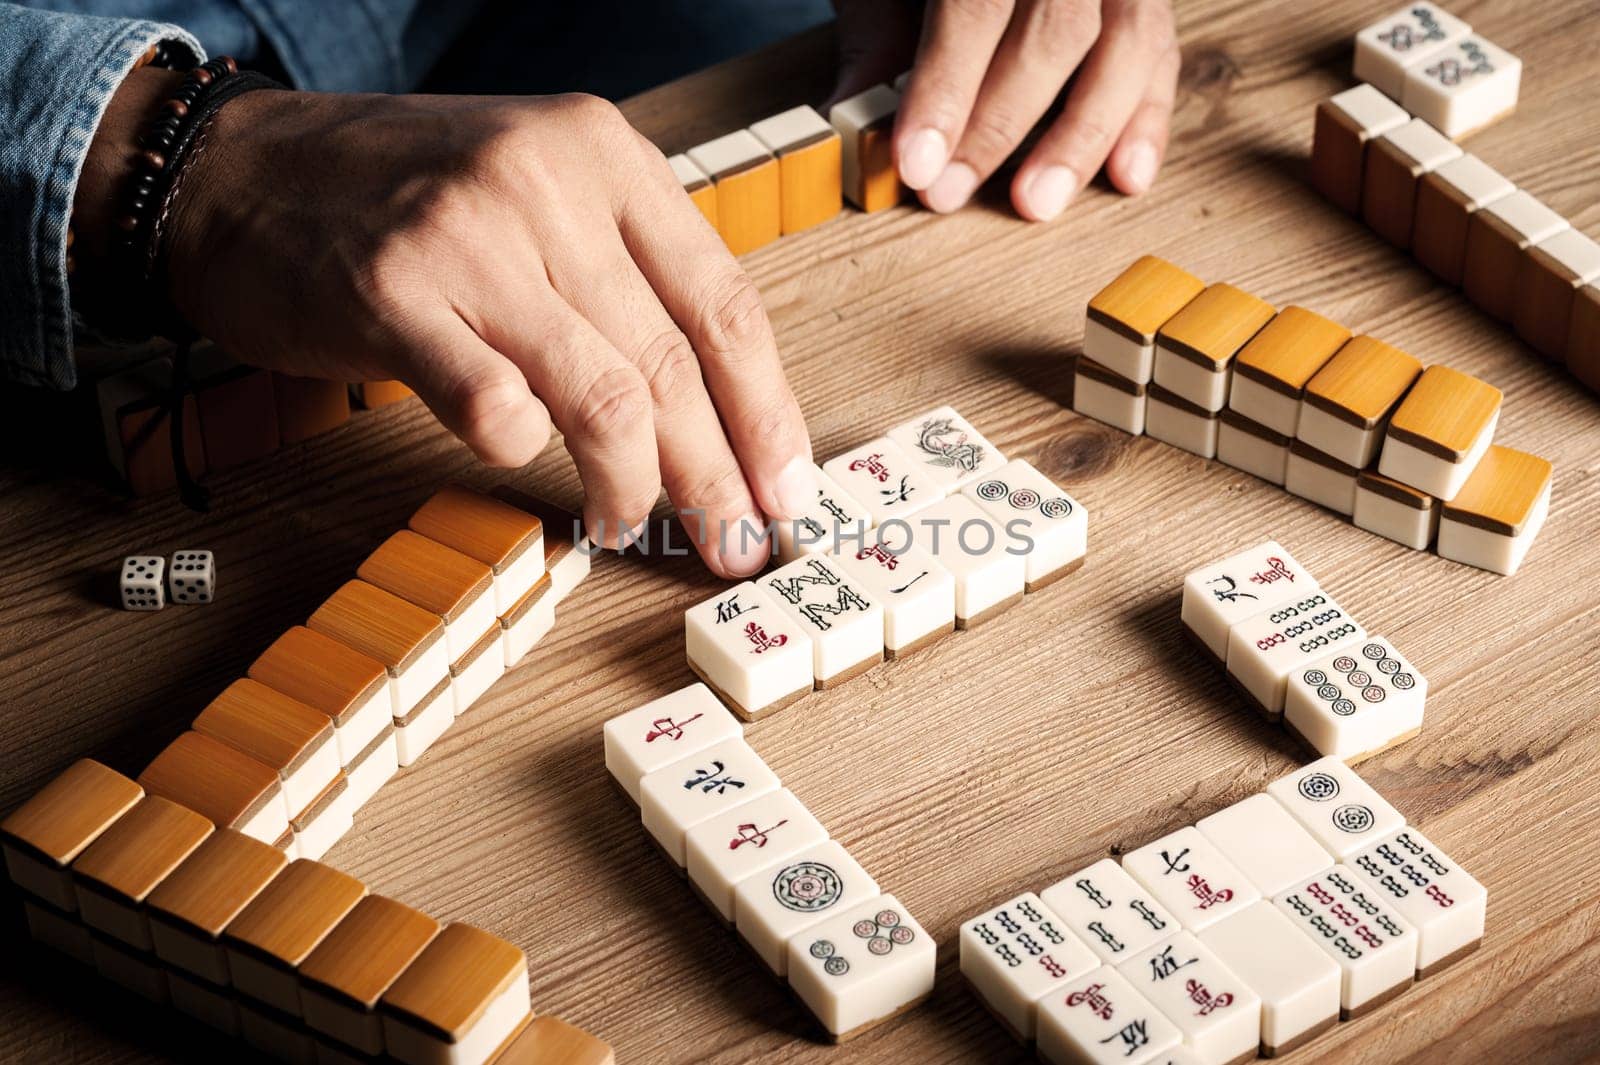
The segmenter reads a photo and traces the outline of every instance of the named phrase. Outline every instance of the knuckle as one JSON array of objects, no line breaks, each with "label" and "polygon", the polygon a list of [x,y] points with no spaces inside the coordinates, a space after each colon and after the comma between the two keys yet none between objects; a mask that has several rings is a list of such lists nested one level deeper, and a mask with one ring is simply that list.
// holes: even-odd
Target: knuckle
[{"label": "knuckle", "polygon": [[691,344],[680,329],[667,328],[643,348],[638,357],[640,370],[656,402],[665,403],[682,394],[700,380],[698,360]]},{"label": "knuckle", "polygon": [[632,367],[618,367],[606,371],[594,379],[585,390],[576,408],[576,432],[582,436],[603,439],[616,438],[630,427],[650,418],[651,396],[643,378]]},{"label": "knuckle", "polygon": [[751,509],[752,504],[743,473],[735,463],[719,468],[691,481],[684,490],[680,506],[701,510],[710,515],[742,515]]},{"label": "knuckle", "polygon": [[1048,0],[1036,7],[1024,31],[1025,46],[1046,56],[1052,63],[1063,64],[1087,49],[1101,35],[1103,23],[1100,5],[1079,0]]},{"label": "knuckle", "polygon": [[1006,104],[986,103],[973,117],[962,139],[969,143],[982,160],[996,163],[1010,153],[1018,144],[1026,132],[1026,127],[1019,115]]},{"label": "knuckle", "polygon": [[1120,6],[1118,13],[1120,26],[1138,40],[1142,49],[1153,55],[1162,56],[1176,45],[1176,33],[1170,6],[1162,0],[1132,0]]},{"label": "knuckle", "polygon": [[741,273],[731,280],[723,283],[706,306],[703,333],[712,352],[722,357],[735,356],[764,344],[770,335],[770,326],[759,291],[748,277]]},{"label": "knuckle", "polygon": [[502,465],[521,466],[535,458],[548,441],[548,430],[539,426],[530,434],[526,423],[528,394],[526,388],[513,381],[497,375],[470,375],[456,383],[449,401],[455,411],[460,433],[467,441]]},{"label": "knuckle", "polygon": [[776,443],[789,441],[793,437],[795,422],[791,406],[782,399],[776,399],[763,404],[749,415],[746,425],[747,437],[753,440]]},{"label": "knuckle", "polygon": [[560,97],[560,104],[571,119],[579,123],[589,132],[609,133],[629,128],[620,111],[614,104],[598,96],[584,93],[570,93]]}]

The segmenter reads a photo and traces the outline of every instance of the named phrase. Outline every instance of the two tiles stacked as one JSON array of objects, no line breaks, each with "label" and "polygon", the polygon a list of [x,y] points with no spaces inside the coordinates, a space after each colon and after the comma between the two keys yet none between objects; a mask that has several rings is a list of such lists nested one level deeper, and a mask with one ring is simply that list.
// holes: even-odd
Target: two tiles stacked
[{"label": "two tiles stacked", "polygon": [[1228,1065],[1297,1048],[1336,1023],[1368,1012],[1475,948],[1483,937],[1488,893],[1343,763],[1329,757],[1288,775],[1258,794],[1124,855],[1121,864],[1106,858],[1039,893],[1026,893],[966,922],[960,930],[961,971],[977,994],[1008,1030],[1052,1063]]},{"label": "two tiles stacked", "polygon": [[1355,38],[1352,76],[1382,92],[1390,101],[1454,139],[1462,139],[1514,111],[1519,95],[1522,61],[1473,31],[1468,24],[1429,2],[1414,2],[1361,30]]},{"label": "two tiles stacked", "polygon": [[1367,84],[1322,101],[1316,113],[1310,173],[1315,187],[1340,208],[1360,218],[1398,249],[1407,250],[1440,279],[1458,287],[1484,312],[1513,326],[1520,337],[1548,360],[1562,363],[1585,385],[1600,392],[1600,244],[1475,156],[1465,152],[1421,118],[1415,119]]},{"label": "two tiles stacked", "polygon": [[1504,574],[1514,573],[1545,520],[1553,469],[1544,458],[1492,443],[1502,402],[1498,388],[1441,364],[1426,368],[1412,355],[1297,306],[1277,312],[1271,305],[1226,283],[1206,284],[1161,258],[1145,255],[1090,300],[1075,384],[1074,409],[1131,433],[1140,433],[1243,470],[1353,519],[1355,525],[1419,550],[1435,543],[1440,556]]},{"label": "two tiles stacked", "polygon": [[370,894],[362,882],[310,859],[291,860],[282,850],[225,827],[158,795],[97,762],[82,759],[0,823],[0,843],[9,875],[22,895],[32,936],[154,1002],[167,1004],[280,1060],[328,1065],[386,1058],[415,1065],[540,1062],[603,1065],[612,1057],[605,1044],[552,1018],[531,1019],[527,961],[518,947],[467,924],[445,924],[385,896]]},{"label": "two tiles stacked", "polygon": [[686,652],[690,668],[742,717],[751,721],[782,708],[805,694],[840,684],[884,660],[903,657],[957,629],[975,626],[1080,566],[1086,551],[1087,515],[1083,508],[1026,461],[1007,459],[951,407],[942,407],[902,424],[816,468],[818,500],[806,513],[776,529],[780,568],[694,606],[685,613]]},{"label": "two tiles stacked", "polygon": [[1384,637],[1370,635],[1280,544],[1271,541],[1188,573],[1183,584],[1181,618],[1185,630],[1211,658],[1226,669],[1229,678],[1259,712],[1284,726],[1317,753],[1354,762],[1368,757],[1419,734],[1424,714],[1428,680]]},{"label": "two tiles stacked", "polygon": [[697,683],[609,720],[604,728],[605,763],[620,791],[640,808],[642,822],[652,841],[726,926],[735,929],[768,969],[787,983],[838,1043],[915,1006],[931,992],[934,981],[936,943],[896,898],[886,894],[743,740],[742,726],[705,686]]},{"label": "two tiles stacked", "polygon": [[138,776],[143,789],[197,812],[215,824],[277,846],[293,857],[318,858],[351,828],[354,815],[398,770],[414,762],[553,626],[555,606],[588,571],[588,555],[563,532],[574,526],[535,500],[520,505],[448,485],[412,514],[408,529],[389,537],[306,623],[282,635]]}]

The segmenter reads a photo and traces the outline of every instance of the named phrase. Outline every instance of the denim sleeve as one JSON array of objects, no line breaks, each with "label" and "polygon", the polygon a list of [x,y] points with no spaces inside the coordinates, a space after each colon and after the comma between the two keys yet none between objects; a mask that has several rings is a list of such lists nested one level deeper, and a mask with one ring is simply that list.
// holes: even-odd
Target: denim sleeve
[{"label": "denim sleeve", "polygon": [[155,22],[52,13],[0,2],[0,375],[30,385],[70,389],[75,383],[71,313],[66,272],[66,235],[76,186],[92,138],[109,101],[129,71],[151,45],[165,40],[188,48],[199,59],[205,58],[199,43],[183,29]]}]

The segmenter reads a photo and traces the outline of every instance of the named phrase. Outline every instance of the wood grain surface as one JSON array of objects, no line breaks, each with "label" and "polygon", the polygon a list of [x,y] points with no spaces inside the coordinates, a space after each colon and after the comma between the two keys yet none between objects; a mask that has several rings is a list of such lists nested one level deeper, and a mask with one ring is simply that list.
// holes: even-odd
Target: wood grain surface
[{"label": "wood grain surface", "polygon": [[[952,402],[1007,454],[1030,459],[1089,508],[1091,549],[1084,569],[983,627],[797,704],[747,730],[750,741],[794,791],[941,943],[938,988],[929,1004],[841,1049],[821,1045],[806,1013],[668,869],[604,774],[602,721],[687,682],[681,612],[719,587],[691,557],[605,558],[560,611],[554,633],[418,763],[388,785],[327,859],[371,887],[444,920],[465,920],[512,939],[529,954],[534,1005],[609,1040],[623,1063],[1018,1062],[1026,1059],[959,981],[954,937],[960,921],[988,906],[1214,812],[1307,760],[1282,731],[1259,720],[1179,633],[1177,589],[1188,568],[1276,536],[1376,633],[1389,637],[1431,680],[1423,735],[1362,765],[1363,775],[1491,890],[1484,949],[1370,1015],[1340,1026],[1287,1060],[1347,1062],[1579,1062],[1600,1058],[1600,657],[1595,654],[1600,613],[1600,407],[1590,394],[1430,275],[1314,194],[1303,178],[1315,102],[1349,85],[1350,36],[1391,5],[1334,1],[1291,8],[1223,0],[1179,4],[1186,58],[1171,157],[1156,190],[1136,201],[1094,187],[1051,226],[1017,222],[999,190],[948,219],[910,208],[843,217],[749,256],[821,459],[937,403]],[[83,754],[133,774],[282,631],[301,621],[443,480],[512,481],[573,504],[577,480],[559,447],[511,479],[481,471],[414,401],[356,418],[342,430],[214,479],[216,508],[201,517],[166,499],[128,503],[105,489],[71,447],[75,400],[0,393],[0,587],[0,809],[10,809]],[[1498,440],[1556,462],[1550,520],[1520,573],[1509,580],[1402,548],[1249,476],[1075,416],[1068,405],[1087,298],[1146,251],[1282,306],[1299,304],[1505,390]],[[1600,231],[1600,153],[1590,85],[1600,71],[1600,8],[1585,0],[1532,4],[1477,0],[1456,12],[1527,62],[1519,110],[1468,147],[1592,234]],[[31,949],[0,949],[0,1061],[206,1061],[231,1052]],[[828,93],[832,41],[823,31],[637,98],[627,113],[668,152]],[[214,605],[132,615],[110,606],[120,556],[198,546],[217,552],[220,592]]]}]

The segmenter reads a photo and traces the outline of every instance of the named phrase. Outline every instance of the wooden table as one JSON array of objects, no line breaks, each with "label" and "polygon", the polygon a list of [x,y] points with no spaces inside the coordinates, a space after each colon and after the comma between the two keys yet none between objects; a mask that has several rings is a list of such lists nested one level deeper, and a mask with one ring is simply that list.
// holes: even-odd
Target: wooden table
[{"label": "wooden table", "polygon": [[[1159,186],[1140,201],[1093,189],[1052,226],[1018,223],[998,194],[950,219],[904,208],[866,218],[854,213],[750,256],[821,458],[934,404],[951,401],[1008,454],[1028,458],[1085,504],[1092,516],[1088,565],[997,620],[751,726],[747,737],[794,791],[942,944],[938,989],[929,1005],[841,1050],[818,1046],[806,1014],[670,872],[605,778],[599,728],[604,719],[687,682],[680,613],[719,586],[690,559],[601,558],[545,643],[417,765],[391,783],[328,858],[378,891],[510,937],[529,951],[535,1004],[610,1039],[625,1062],[1020,1061],[1025,1058],[959,981],[954,934],[965,917],[1237,801],[1306,759],[1284,733],[1259,721],[1179,633],[1178,586],[1188,568],[1271,536],[1283,541],[1374,632],[1390,636],[1432,682],[1424,734],[1364,765],[1363,775],[1491,890],[1484,949],[1368,1017],[1336,1027],[1293,1061],[1590,1061],[1600,1054],[1600,636],[1600,412],[1595,398],[1310,190],[1302,178],[1315,102],[1348,85],[1349,38],[1387,5],[1327,1],[1292,16],[1261,5],[1195,0],[1180,5],[1187,59],[1171,157]],[[218,506],[202,518],[165,499],[130,505],[55,461],[56,444],[14,432],[1,474],[0,809],[9,809],[80,755],[135,772],[277,633],[304,618],[435,485],[453,476],[492,480],[413,403],[215,481]],[[1088,296],[1144,251],[1283,304],[1302,303],[1418,354],[1487,377],[1506,391],[1498,439],[1556,462],[1551,518],[1521,572],[1509,580],[1401,548],[1249,476],[1073,415],[1069,373]],[[1519,112],[1471,141],[1470,148],[1591,233],[1600,232],[1600,125],[1593,115],[1600,7],[1570,0],[1548,4],[1473,2],[1458,12],[1527,62]],[[0,1060],[209,1060],[226,1051],[33,951],[2,951],[0,966]],[[647,133],[672,150],[827,91],[830,41],[825,31],[643,96],[626,109]],[[210,546],[221,560],[217,604],[135,616],[108,607],[104,587],[124,552]],[[570,463],[558,448],[516,479],[571,503],[577,496]]]}]

